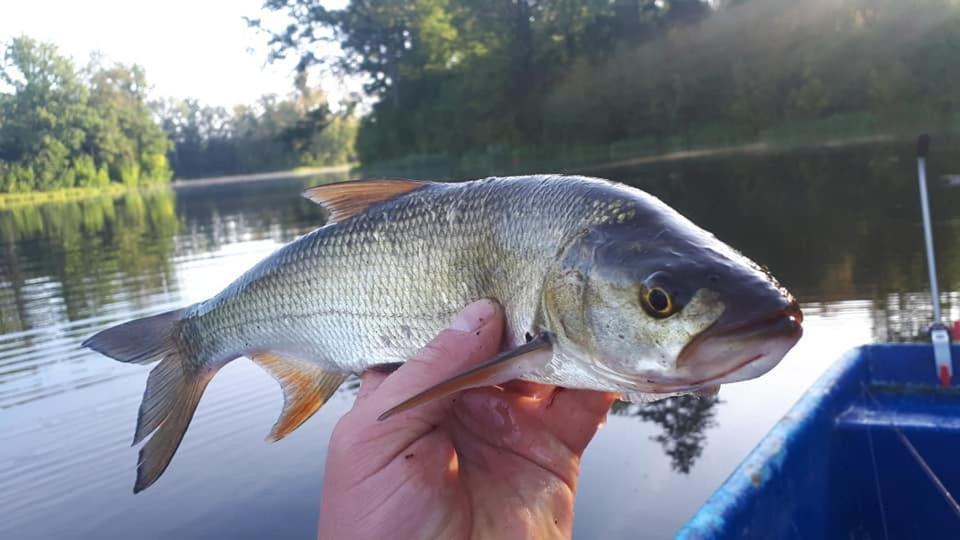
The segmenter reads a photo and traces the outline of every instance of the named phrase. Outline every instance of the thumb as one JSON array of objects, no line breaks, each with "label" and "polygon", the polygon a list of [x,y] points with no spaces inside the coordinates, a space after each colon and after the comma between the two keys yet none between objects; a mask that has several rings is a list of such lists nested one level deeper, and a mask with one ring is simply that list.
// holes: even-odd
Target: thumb
[{"label": "thumb", "polygon": [[[446,329],[392,374],[387,377],[372,391],[368,388],[361,388],[361,393],[368,395],[362,404],[364,416],[370,415],[374,421],[383,412],[408,398],[490,358],[498,352],[504,325],[502,308],[495,301],[484,299],[469,305],[457,315]],[[452,401],[453,395],[411,409],[407,418],[433,423],[444,414]],[[364,385],[376,382],[364,380]]]}]

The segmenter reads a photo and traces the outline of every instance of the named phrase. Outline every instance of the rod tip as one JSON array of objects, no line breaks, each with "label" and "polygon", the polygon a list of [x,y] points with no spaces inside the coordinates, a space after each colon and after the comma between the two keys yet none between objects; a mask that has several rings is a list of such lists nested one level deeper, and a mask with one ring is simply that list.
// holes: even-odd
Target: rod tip
[{"label": "rod tip", "polygon": [[930,136],[927,134],[921,134],[917,140],[917,158],[926,158],[929,150],[930,140]]}]

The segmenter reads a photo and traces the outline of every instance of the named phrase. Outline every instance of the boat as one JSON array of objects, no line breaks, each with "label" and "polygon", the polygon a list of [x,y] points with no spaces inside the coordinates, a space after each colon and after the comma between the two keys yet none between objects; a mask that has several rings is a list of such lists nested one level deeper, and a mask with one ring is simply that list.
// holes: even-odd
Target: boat
[{"label": "boat", "polygon": [[953,345],[941,316],[926,190],[925,160],[929,139],[922,136],[918,142],[918,170],[933,310],[930,343],[865,345],[847,353],[815,382],[676,535],[682,540],[719,539],[960,539],[960,392],[960,386],[953,383],[953,358],[960,358],[960,346]]},{"label": "boat", "polygon": [[[960,493],[960,387],[943,388],[931,367],[933,347],[925,344],[875,344],[853,349],[825,373],[771,430],[677,535],[682,539],[911,539],[960,539],[960,508],[951,494]],[[960,357],[960,347],[953,346],[953,357]]]}]

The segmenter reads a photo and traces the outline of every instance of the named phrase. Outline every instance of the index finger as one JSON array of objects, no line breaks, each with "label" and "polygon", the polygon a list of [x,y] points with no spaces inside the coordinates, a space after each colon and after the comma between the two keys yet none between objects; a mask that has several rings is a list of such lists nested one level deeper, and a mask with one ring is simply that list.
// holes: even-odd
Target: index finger
[{"label": "index finger", "polygon": [[611,406],[619,395],[615,393],[586,390],[558,389],[549,406],[543,407],[542,421],[569,449],[578,455],[582,453],[599,428],[605,421]]}]

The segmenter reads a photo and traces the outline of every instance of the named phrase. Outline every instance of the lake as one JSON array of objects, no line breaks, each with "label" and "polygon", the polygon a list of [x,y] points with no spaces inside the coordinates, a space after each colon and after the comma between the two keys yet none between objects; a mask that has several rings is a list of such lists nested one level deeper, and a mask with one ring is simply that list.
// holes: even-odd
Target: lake
[{"label": "lake", "polygon": [[[314,535],[327,440],[336,421],[350,406],[356,384],[347,385],[303,427],[276,445],[263,442],[281,407],[281,392],[271,377],[246,359],[230,363],[211,383],[176,458],[157,484],[135,497],[132,493],[137,452],[130,444],[148,367],[117,363],[81,348],[80,341],[104,327],[206,299],[276,248],[323,223],[320,209],[297,195],[306,186],[332,177],[202,186],[0,211],[0,509],[0,538],[222,538],[309,537]],[[805,314],[805,337],[777,368],[761,379],[725,386],[716,400],[680,397],[645,405],[619,405],[584,455],[574,531],[579,538],[670,538],[802,393],[844,350],[864,342],[916,340],[931,320],[911,143],[661,162],[647,165],[598,168],[587,172],[638,186],[653,193],[766,267],[801,300]],[[960,148],[935,148],[930,168],[941,286],[950,319],[960,318],[960,187],[950,188],[939,176],[960,173]]]}]

